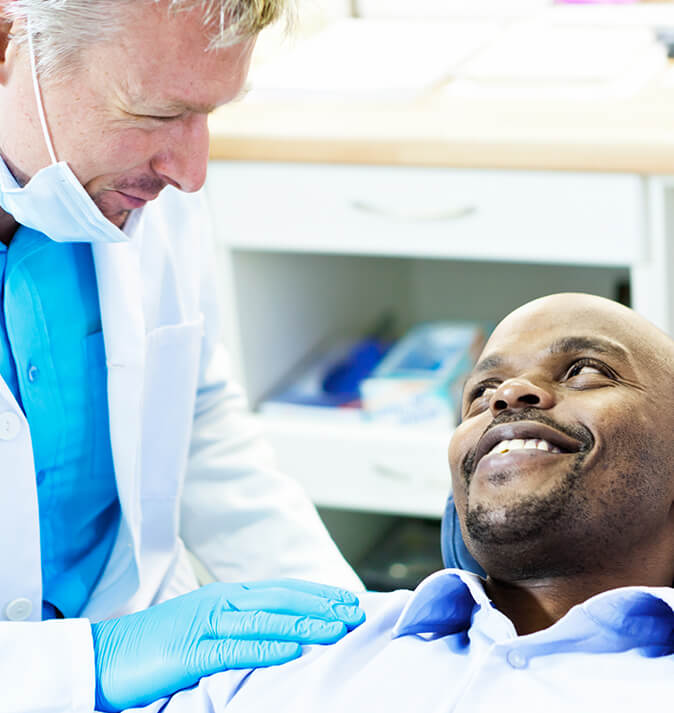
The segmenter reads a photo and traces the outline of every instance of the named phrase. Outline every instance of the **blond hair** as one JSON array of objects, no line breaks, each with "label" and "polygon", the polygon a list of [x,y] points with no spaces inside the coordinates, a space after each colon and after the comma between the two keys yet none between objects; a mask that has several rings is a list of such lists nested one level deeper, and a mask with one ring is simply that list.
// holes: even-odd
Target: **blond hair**
[{"label": "blond hair", "polygon": [[26,40],[28,24],[34,37],[39,71],[42,77],[64,72],[86,45],[102,41],[123,30],[124,24],[119,19],[125,5],[142,2],[151,3],[164,2],[169,12],[201,10],[204,30],[209,39],[209,49],[223,48],[255,34],[284,15],[289,23],[294,16],[294,0],[15,0],[3,4],[4,14],[9,21],[20,19],[25,21],[14,37],[19,43]]}]

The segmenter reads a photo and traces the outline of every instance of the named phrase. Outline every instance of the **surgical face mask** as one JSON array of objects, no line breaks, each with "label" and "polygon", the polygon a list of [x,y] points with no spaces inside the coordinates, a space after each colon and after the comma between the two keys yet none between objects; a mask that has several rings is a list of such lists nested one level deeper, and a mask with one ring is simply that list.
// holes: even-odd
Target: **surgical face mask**
[{"label": "surgical face mask", "polygon": [[51,164],[37,172],[23,188],[19,186],[4,162],[0,158],[0,206],[20,224],[43,233],[56,242],[119,242],[128,240],[128,236],[106,218],[76,178],[67,163],[57,160],[47,126],[37,74],[31,26],[29,22],[27,27],[33,85],[42,131],[51,159]]}]

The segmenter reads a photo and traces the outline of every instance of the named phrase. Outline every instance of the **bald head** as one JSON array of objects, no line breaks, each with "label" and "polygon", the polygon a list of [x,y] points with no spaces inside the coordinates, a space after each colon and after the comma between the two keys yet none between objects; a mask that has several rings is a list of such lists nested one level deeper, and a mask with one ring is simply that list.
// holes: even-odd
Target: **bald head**
[{"label": "bald head", "polygon": [[454,434],[449,451],[455,497],[468,547],[488,572],[505,579],[560,575],[630,567],[637,557],[650,564],[649,578],[671,584],[674,574],[674,455],[670,435],[674,427],[674,344],[668,336],[628,308],[599,297],[580,294],[559,294],[535,300],[513,312],[496,327],[467,383],[463,402],[463,421]]},{"label": "bald head", "polygon": [[632,310],[620,304],[602,297],[579,293],[560,293],[536,299],[513,311],[499,323],[482,353],[488,355],[495,345],[507,345],[509,340],[520,340],[532,334],[547,333],[553,326],[567,337],[577,332],[592,335],[602,335],[605,339],[623,344],[635,358],[642,362],[647,369],[661,369],[674,374],[674,341],[667,335],[646,319]]}]

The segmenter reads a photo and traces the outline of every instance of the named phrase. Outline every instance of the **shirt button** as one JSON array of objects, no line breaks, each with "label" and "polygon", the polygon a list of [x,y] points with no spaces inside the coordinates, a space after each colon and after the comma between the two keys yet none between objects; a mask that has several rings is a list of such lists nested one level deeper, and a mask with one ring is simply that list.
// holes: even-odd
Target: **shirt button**
[{"label": "shirt button", "polygon": [[516,650],[510,650],[507,654],[506,658],[508,662],[513,668],[517,669],[521,669],[525,668],[529,664],[526,658],[523,654]]},{"label": "shirt button", "polygon": [[17,598],[8,604],[5,611],[7,619],[11,621],[22,621],[26,619],[30,616],[32,609],[32,604],[30,600],[26,598]]},{"label": "shirt button", "polygon": [[27,370],[27,376],[30,383],[35,383],[39,376],[39,370],[37,366],[31,364]]},{"label": "shirt button", "polygon": [[19,418],[15,413],[8,411],[9,412],[0,413],[0,440],[11,440],[15,438],[19,432],[21,424]]},{"label": "shirt button", "polygon": [[39,487],[44,481],[46,476],[45,470],[41,470],[37,472],[36,477],[36,482]]}]

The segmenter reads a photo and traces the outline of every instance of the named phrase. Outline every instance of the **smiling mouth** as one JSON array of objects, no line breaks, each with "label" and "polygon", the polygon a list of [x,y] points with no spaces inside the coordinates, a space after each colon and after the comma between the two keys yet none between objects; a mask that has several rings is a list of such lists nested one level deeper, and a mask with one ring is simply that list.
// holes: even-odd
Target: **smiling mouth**
[{"label": "smiling mouth", "polygon": [[563,453],[561,449],[548,441],[541,439],[504,439],[495,445],[486,455],[498,454],[503,455],[513,451],[524,450],[535,450],[553,453]]},{"label": "smiling mouth", "polygon": [[501,424],[490,429],[484,434],[478,443],[475,455],[474,464],[475,468],[484,456],[505,455],[509,453],[527,451],[544,452],[550,454],[558,454],[579,453],[583,448],[584,444],[579,440],[547,424],[535,421],[520,421]]}]

